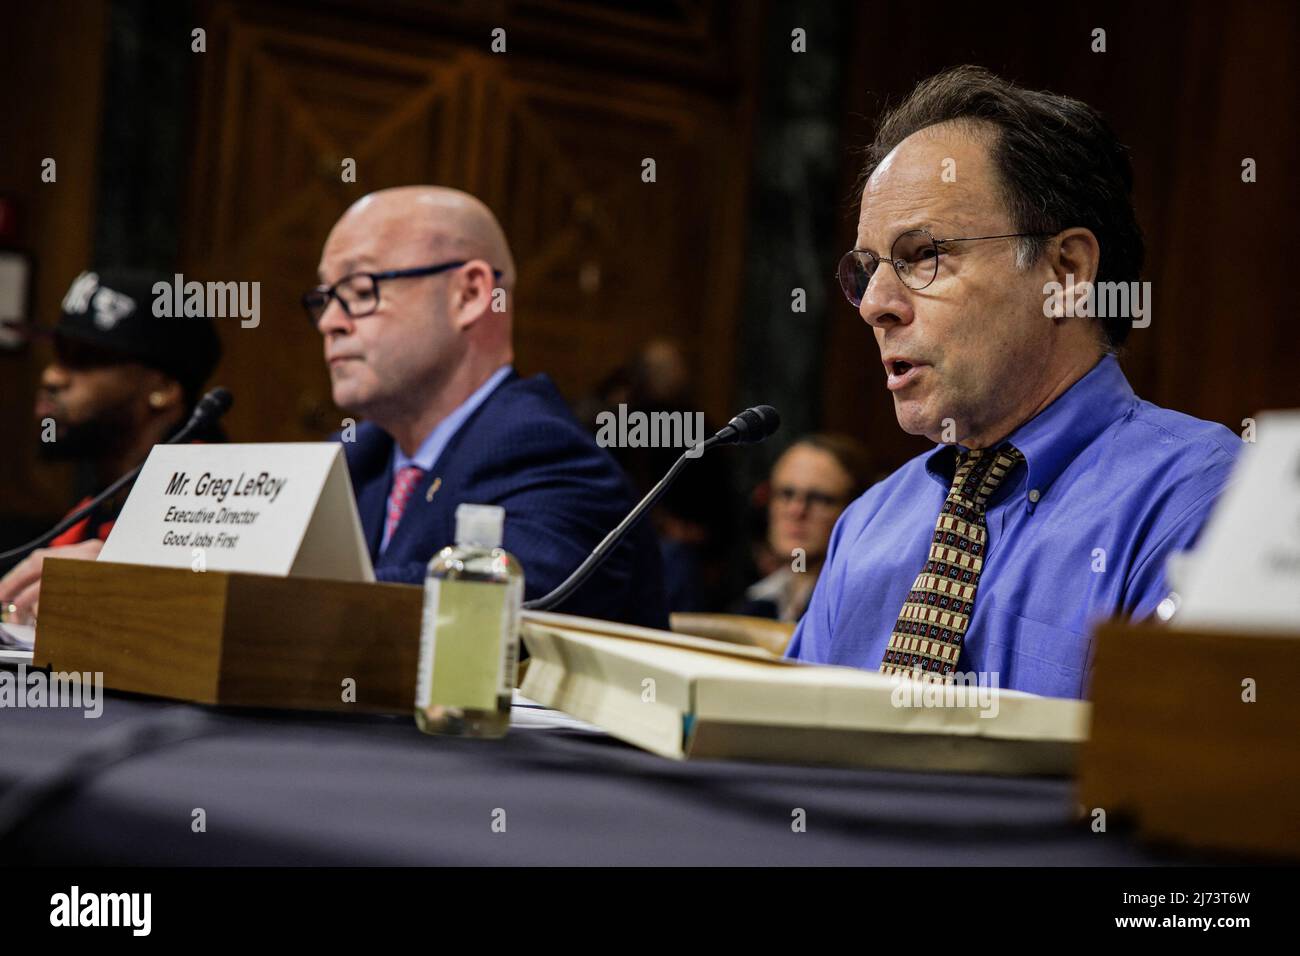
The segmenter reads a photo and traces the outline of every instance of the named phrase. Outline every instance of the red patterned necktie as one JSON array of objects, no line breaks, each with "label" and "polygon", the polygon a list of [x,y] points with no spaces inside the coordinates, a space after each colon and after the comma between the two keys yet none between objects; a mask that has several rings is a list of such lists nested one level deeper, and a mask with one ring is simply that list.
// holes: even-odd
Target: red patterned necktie
[{"label": "red patterned necktie", "polygon": [[392,489],[389,496],[383,542],[387,543],[398,525],[407,505],[409,499],[420,480],[425,474],[424,470],[417,466],[409,465],[400,468],[394,478]]},{"label": "red patterned necktie", "polygon": [[925,565],[915,580],[893,630],[880,667],[880,672],[942,682],[951,681],[969,624],[987,546],[986,504],[991,495],[1024,456],[1011,445],[994,450],[975,449],[959,455],[952,485],[940,512]]}]

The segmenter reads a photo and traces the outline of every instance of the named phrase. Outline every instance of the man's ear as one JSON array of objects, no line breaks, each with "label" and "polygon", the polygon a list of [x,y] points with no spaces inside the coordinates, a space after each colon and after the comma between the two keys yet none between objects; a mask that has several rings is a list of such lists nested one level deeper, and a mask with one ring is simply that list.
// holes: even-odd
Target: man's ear
[{"label": "man's ear", "polygon": [[492,296],[496,281],[492,268],[484,259],[472,259],[460,271],[453,289],[452,313],[457,327],[463,330],[469,328],[485,314],[491,311]]},{"label": "man's ear", "polygon": [[1060,233],[1048,249],[1055,280],[1068,290],[1072,275],[1074,285],[1095,283],[1100,261],[1100,246],[1094,233],[1085,227],[1072,227]]}]

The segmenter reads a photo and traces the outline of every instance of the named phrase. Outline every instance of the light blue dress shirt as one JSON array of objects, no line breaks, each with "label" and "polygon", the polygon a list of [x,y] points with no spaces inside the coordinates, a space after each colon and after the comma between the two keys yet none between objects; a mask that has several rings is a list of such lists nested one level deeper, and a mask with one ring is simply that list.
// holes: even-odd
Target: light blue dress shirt
[{"label": "light blue dress shirt", "polygon": [[[423,441],[413,456],[407,456],[394,441],[390,475],[395,477],[402,468],[413,465],[418,467],[427,474],[432,471],[446,446],[466,420],[513,371],[513,367],[509,363],[496,371],[458,407],[438,424]],[[390,535],[385,533],[380,544],[380,555],[387,547]]]},{"label": "light blue dress shirt", "polygon": [[[1226,427],[1162,408],[1137,398],[1114,357],[1106,355],[1087,375],[1006,439],[1026,456],[990,499],[987,512],[989,543],[957,670],[997,675],[998,685],[1051,696],[1084,697],[1092,650],[1090,630],[1094,623],[1109,616],[1146,617],[1168,593],[1164,565],[1170,553],[1190,548],[1226,483],[1242,440]],[[896,619],[928,554],[938,514],[951,484],[958,446],[945,445],[917,457],[852,503],[837,522],[814,594],[786,652],[789,657],[816,662],[878,669]]]}]

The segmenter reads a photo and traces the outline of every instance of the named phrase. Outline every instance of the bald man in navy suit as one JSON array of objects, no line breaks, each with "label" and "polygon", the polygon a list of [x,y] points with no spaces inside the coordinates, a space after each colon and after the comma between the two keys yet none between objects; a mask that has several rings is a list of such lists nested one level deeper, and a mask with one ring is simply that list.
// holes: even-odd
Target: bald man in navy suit
[{"label": "bald man in navy suit", "polygon": [[[322,339],[336,405],[367,420],[341,435],[363,526],[378,580],[422,583],[428,561],[441,547],[453,543],[455,508],[462,502],[505,507],[504,547],[522,561],[527,599],[539,597],[560,583],[633,506],[630,486],[614,461],[574,419],[552,381],[542,374],[525,380],[513,369],[512,318],[515,266],[505,237],[493,214],[476,198],[448,188],[422,186],[383,190],[364,197],[347,210],[328,236],[319,264],[319,286],[303,297]],[[648,526],[642,522],[559,611],[661,628],[667,626],[659,551]]]}]

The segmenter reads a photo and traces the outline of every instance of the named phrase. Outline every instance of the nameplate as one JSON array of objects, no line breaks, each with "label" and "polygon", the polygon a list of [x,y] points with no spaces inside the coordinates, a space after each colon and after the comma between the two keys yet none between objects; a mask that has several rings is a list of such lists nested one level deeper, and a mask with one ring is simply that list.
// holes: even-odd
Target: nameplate
[{"label": "nameplate", "polygon": [[1227,489],[1212,513],[1197,547],[1184,559],[1175,586],[1182,601],[1173,622],[1174,626],[1277,633],[1300,632],[1300,411],[1265,412],[1257,416],[1256,440],[1245,445]]},{"label": "nameplate", "polygon": [[342,447],[336,443],[159,445],[153,448],[98,558],[120,563],[357,581],[375,580],[357,513]]}]

